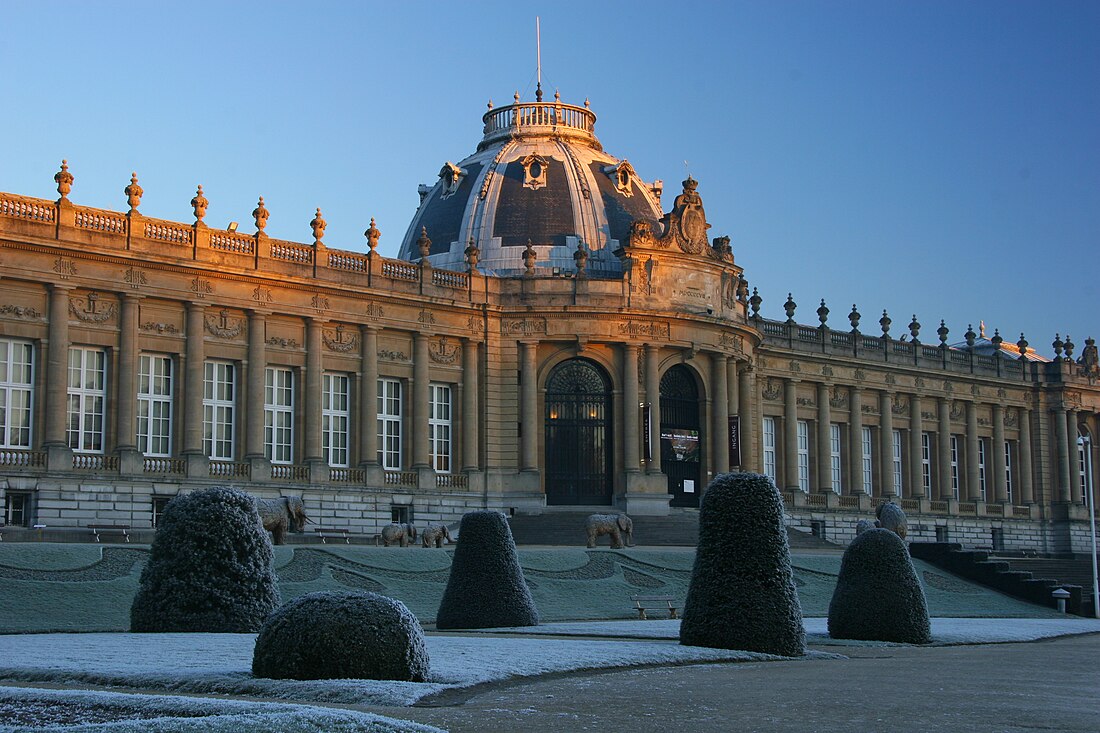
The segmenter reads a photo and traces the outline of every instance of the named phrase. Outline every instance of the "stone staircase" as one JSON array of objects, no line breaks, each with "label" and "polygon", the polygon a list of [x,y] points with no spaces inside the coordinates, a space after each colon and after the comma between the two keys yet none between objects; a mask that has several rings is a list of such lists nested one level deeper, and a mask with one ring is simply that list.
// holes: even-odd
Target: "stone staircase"
[{"label": "stone staircase", "polygon": [[1008,563],[1012,571],[1021,572],[1030,572],[1033,578],[1053,579],[1057,586],[1076,585],[1081,587],[1081,613],[1085,616],[1094,616],[1092,607],[1093,587],[1092,565],[1089,556],[1085,555],[1070,559],[1065,558],[1025,557],[993,553],[988,560]]},{"label": "stone staircase", "polygon": [[[584,547],[586,543],[585,520],[591,513],[612,513],[605,506],[592,508],[561,510],[552,509],[542,514],[516,514],[510,518],[511,531],[517,545],[540,545]],[[633,516],[634,540],[638,546],[696,547],[698,540],[698,512],[693,510],[675,510],[667,516]],[[802,531],[788,529],[789,544],[792,550],[841,552],[844,548]],[[608,538],[600,537],[598,546],[607,547]]]}]

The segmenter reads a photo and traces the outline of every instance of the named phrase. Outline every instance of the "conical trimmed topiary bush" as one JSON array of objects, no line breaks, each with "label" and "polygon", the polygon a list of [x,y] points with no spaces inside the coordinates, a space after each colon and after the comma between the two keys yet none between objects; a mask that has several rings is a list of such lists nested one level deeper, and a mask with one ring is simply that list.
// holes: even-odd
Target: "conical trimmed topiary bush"
[{"label": "conical trimmed topiary bush", "polygon": [[463,515],[447,585],[437,614],[436,625],[438,629],[484,628],[538,625],[538,613],[520,567],[514,541],[505,516],[498,511],[475,511]]},{"label": "conical trimmed topiary bush", "polygon": [[174,498],[167,506],[151,547],[150,558],[142,573],[139,590],[131,606],[131,632],[211,632],[240,633],[257,631],[271,611],[279,605],[280,597],[274,568],[271,542],[262,525],[252,497],[234,488],[217,487]]},{"label": "conical trimmed topiary bush", "polygon": [[837,638],[885,641],[919,644],[931,642],[930,624],[925,597],[905,544],[895,533],[887,529],[875,528],[858,535],[845,551],[837,584],[829,607],[828,628],[830,636]]},{"label": "conical trimmed topiary bush", "polygon": [[256,639],[252,669],[254,676],[277,679],[316,680],[321,679],[365,679],[425,682],[429,675],[429,658],[422,629],[417,619],[400,601],[370,592],[338,592],[320,591],[301,596],[282,606],[269,616]]},{"label": "conical trimmed topiary bush", "polygon": [[700,512],[699,542],[680,630],[680,642],[684,645],[746,650],[796,657],[805,653],[805,638],[801,609],[793,577],[781,499],[777,490],[767,477],[750,473],[721,474],[712,481],[703,497]]}]

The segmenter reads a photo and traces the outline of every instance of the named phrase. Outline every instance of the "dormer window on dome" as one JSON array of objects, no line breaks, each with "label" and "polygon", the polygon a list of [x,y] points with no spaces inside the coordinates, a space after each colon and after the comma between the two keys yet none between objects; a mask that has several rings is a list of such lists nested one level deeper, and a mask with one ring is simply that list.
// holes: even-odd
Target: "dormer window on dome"
[{"label": "dormer window on dome", "polygon": [[439,174],[442,184],[441,198],[447,198],[457,192],[461,183],[462,179],[466,174],[465,170],[447,161],[441,169]]},{"label": "dormer window on dome", "polygon": [[537,190],[545,186],[547,182],[547,176],[548,160],[540,155],[528,155],[520,161],[524,171],[524,181],[523,186],[533,190]]},{"label": "dormer window on dome", "polygon": [[605,166],[602,171],[610,177],[617,191],[625,197],[629,197],[633,196],[632,180],[637,176],[631,164],[627,160],[623,160],[615,165]]}]

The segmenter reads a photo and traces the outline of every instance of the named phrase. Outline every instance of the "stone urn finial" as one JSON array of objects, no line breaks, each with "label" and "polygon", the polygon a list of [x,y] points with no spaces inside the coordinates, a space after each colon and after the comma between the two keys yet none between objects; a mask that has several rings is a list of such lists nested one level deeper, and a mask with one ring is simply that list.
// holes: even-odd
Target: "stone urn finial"
[{"label": "stone urn finial", "polygon": [[752,313],[752,317],[757,320],[760,316],[760,308],[763,300],[758,292],[758,288],[754,287],[753,290],[752,295],[749,299],[750,306]]},{"label": "stone urn finial", "polygon": [[261,195],[258,200],[258,205],[252,212],[257,230],[257,235],[265,235],[264,231],[270,214],[264,205],[264,200]]},{"label": "stone urn finial", "polygon": [[470,238],[468,246],[464,251],[465,258],[470,272],[476,271],[480,256],[480,249],[473,238]]},{"label": "stone urn finial", "polygon": [[423,227],[420,235],[416,242],[421,259],[424,260],[429,256],[432,243],[427,233],[426,227]]},{"label": "stone urn finial", "polygon": [[1027,341],[1023,332],[1021,332],[1020,338],[1016,344],[1020,354],[1019,359],[1022,360],[1026,360],[1026,355],[1028,351],[1029,342]]},{"label": "stone urn finial", "polygon": [[587,274],[586,270],[589,257],[589,253],[583,241],[578,241],[577,249],[574,253],[573,256],[577,270],[577,278],[586,278]]},{"label": "stone urn finial", "polygon": [[311,220],[310,224],[316,245],[321,244],[327,224],[322,215],[321,209],[317,206],[315,217]]},{"label": "stone urn finial", "polygon": [[968,347],[973,347],[975,344],[977,338],[977,334],[973,330],[972,324],[968,324],[968,329],[964,334],[964,338],[966,343]]},{"label": "stone urn finial", "polygon": [[524,276],[531,277],[534,275],[535,264],[539,256],[533,246],[532,241],[528,239],[526,247],[522,255],[525,268]]},{"label": "stone urn finial", "polygon": [[915,344],[919,344],[919,333],[922,326],[917,319],[916,315],[914,314],[909,325],[909,329],[911,337],[911,341]]},{"label": "stone urn finial", "polygon": [[819,319],[820,325],[822,328],[826,327],[828,317],[830,310],[826,305],[825,300],[821,299],[819,308],[817,310],[817,314]]},{"label": "stone urn finial", "polygon": [[941,319],[940,327],[937,330],[937,334],[939,338],[941,347],[946,347],[949,333],[949,328],[945,324],[945,320]]},{"label": "stone urn finial", "polygon": [[1056,333],[1055,339],[1052,343],[1052,347],[1055,353],[1055,360],[1060,362],[1064,344],[1061,338],[1059,333]]},{"label": "stone urn finial", "polygon": [[196,196],[192,198],[190,203],[193,208],[197,226],[204,227],[203,219],[210,201],[203,194],[202,184],[197,186]]},{"label": "stone urn finial", "polygon": [[797,304],[793,299],[793,295],[789,291],[788,297],[783,307],[787,317],[786,323],[791,324],[795,323],[794,316],[797,308]]},{"label": "stone urn finial", "polygon": [[879,320],[880,327],[884,338],[889,336],[889,331],[893,320],[889,317],[886,309],[884,309],[882,317]]},{"label": "stone urn finial", "polygon": [[995,350],[999,351],[1004,340],[999,333],[999,329],[995,329],[994,336],[992,337],[991,342]]},{"label": "stone urn finial", "polygon": [[376,226],[374,216],[370,220],[370,227],[364,232],[364,236],[368,239],[369,252],[373,255],[378,245],[378,241],[381,235],[380,231]]},{"label": "stone urn finial", "polygon": [[140,205],[143,194],[143,189],[138,183],[138,178],[136,172],[132,172],[132,176],[129,185],[124,188],[131,214],[138,213],[137,209]]},{"label": "stone urn finial", "polygon": [[1073,361],[1072,355],[1075,348],[1075,344],[1073,343],[1068,332],[1064,344],[1065,354],[1064,361],[1069,362]]},{"label": "stone urn finial", "polygon": [[856,304],[853,304],[851,312],[848,317],[851,325],[851,334],[860,334],[859,327],[861,316],[858,310]]},{"label": "stone urn finial", "polygon": [[57,190],[61,197],[59,201],[68,201],[67,195],[71,192],[74,176],[68,170],[67,160],[63,160],[59,172],[55,174],[54,179],[57,184]]}]

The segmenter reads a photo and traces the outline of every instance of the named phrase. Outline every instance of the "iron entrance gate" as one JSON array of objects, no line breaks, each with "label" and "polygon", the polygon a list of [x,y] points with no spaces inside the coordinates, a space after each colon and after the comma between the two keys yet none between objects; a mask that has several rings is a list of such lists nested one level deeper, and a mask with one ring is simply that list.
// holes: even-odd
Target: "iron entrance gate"
[{"label": "iron entrance gate", "polygon": [[687,368],[681,365],[674,365],[660,379],[660,411],[661,467],[667,478],[671,506],[698,507],[700,494],[704,488],[700,482],[700,441],[699,394],[694,377]]},{"label": "iron entrance gate", "polygon": [[545,468],[547,503],[551,505],[610,505],[612,498],[612,454],[611,389],[610,382],[602,368],[584,359],[573,359],[556,366],[547,381],[545,402],[546,408],[545,433]]}]

